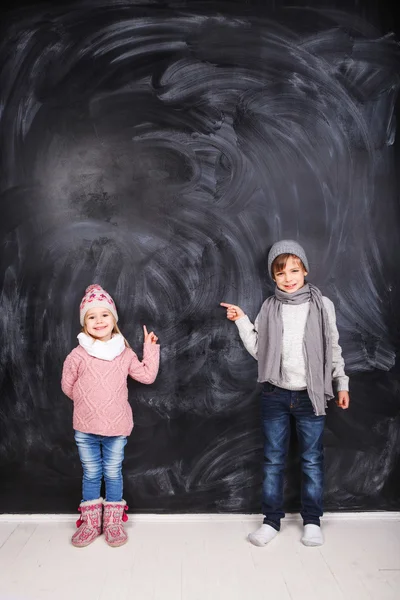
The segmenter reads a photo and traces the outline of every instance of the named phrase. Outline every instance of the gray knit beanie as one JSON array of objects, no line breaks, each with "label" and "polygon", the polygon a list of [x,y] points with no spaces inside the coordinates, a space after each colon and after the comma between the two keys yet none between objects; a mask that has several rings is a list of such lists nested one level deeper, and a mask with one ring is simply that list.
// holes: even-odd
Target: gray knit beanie
[{"label": "gray knit beanie", "polygon": [[309,267],[307,258],[306,254],[304,250],[300,244],[293,240],[282,240],[275,243],[271,248],[268,255],[268,271],[272,279],[273,278],[271,269],[273,261],[281,254],[291,254],[295,255],[300,258],[304,265],[307,272],[309,271]]}]

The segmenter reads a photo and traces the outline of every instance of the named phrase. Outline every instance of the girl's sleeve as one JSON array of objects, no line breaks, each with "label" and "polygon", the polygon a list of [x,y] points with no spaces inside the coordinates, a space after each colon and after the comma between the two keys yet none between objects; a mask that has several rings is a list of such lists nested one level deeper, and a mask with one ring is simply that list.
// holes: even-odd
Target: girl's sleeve
[{"label": "girl's sleeve", "polygon": [[67,357],[64,362],[61,383],[61,387],[63,392],[72,400],[73,389],[76,382],[78,378],[79,360],[75,357],[72,351]]},{"label": "girl's sleeve", "polygon": [[236,320],[235,323],[239,331],[239,334],[244,345],[247,351],[258,361],[258,327],[259,317],[258,315],[253,326],[248,316],[246,315]]},{"label": "girl's sleeve", "polygon": [[160,351],[160,346],[156,344],[145,343],[143,346],[143,359],[141,363],[136,355],[132,350],[132,358],[130,363],[128,372],[130,377],[144,384],[152,384],[155,380],[159,369]]},{"label": "girl's sleeve", "polygon": [[349,378],[345,373],[345,364],[342,355],[342,349],[339,343],[339,335],[336,323],[335,307],[332,301],[325,297],[323,299],[327,311],[331,334],[332,352],[332,380],[336,391],[349,391]]}]

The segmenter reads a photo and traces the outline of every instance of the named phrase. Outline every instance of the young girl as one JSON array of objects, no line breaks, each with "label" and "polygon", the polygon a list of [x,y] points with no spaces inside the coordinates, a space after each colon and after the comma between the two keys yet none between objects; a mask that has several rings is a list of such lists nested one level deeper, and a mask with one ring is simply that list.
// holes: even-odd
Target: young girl
[{"label": "young girl", "polygon": [[309,267],[304,249],[296,241],[284,240],[273,244],[268,257],[268,272],[276,284],[275,295],[268,298],[262,306],[254,325],[239,307],[231,304],[221,303],[227,310],[227,318],[236,323],[241,338],[247,350],[258,362],[258,381],[263,383],[262,400],[262,411],[264,438],[263,525],[248,537],[254,545],[263,546],[275,538],[280,529],[280,520],[284,517],[283,500],[284,465],[290,437],[290,415],[294,416],[300,449],[302,472],[301,511],[304,527],[302,541],[305,546],[315,546],[323,544],[323,536],[320,527],[323,499],[323,433],[327,401],[333,398],[332,379],[338,394],[337,405],[346,410],[349,405],[348,378],[345,374],[333,303],[314,286],[305,282]]},{"label": "young girl", "polygon": [[[144,344],[143,359],[141,363],[122,335],[117,325],[118,315],[114,302],[110,295],[98,285],[92,285],[87,288],[80,306],[80,322],[83,328],[78,336],[79,344],[67,357],[64,364],[62,378],[62,390],[74,402],[73,423],[78,450],[83,469],[83,484],[82,501],[79,508],[81,515],[77,523],[78,529],[72,537],[72,545],[79,547],[87,546],[104,531],[106,541],[111,546],[120,546],[128,540],[122,522],[127,520],[127,507],[123,495],[122,463],[124,458],[124,448],[133,427],[132,410],[128,401],[127,375],[144,384],[153,384],[159,369],[159,347],[156,335],[144,328]],[[105,481],[106,501],[99,497],[103,475]]]}]

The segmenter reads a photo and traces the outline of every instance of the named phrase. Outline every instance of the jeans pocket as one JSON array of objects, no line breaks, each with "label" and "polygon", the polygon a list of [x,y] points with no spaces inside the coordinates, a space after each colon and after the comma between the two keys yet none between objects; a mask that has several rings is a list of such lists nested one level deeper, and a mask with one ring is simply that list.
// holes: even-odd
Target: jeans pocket
[{"label": "jeans pocket", "polygon": [[268,396],[274,393],[277,387],[269,382],[265,382],[263,385],[262,391],[262,395],[263,397]]}]

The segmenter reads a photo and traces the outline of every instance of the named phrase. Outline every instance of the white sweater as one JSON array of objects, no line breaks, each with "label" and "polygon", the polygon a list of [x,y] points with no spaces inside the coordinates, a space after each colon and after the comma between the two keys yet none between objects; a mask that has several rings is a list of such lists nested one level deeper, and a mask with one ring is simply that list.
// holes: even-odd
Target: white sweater
[{"label": "white sweater", "polygon": [[[307,388],[303,341],[306,323],[309,311],[309,302],[296,305],[282,304],[283,333],[280,378],[279,387],[291,390],[301,390]],[[331,300],[323,296],[323,301],[327,312],[331,331],[332,351],[332,380],[337,391],[349,390],[349,379],[344,372],[344,361],[342,355],[342,350],[338,342],[339,336],[336,324],[335,308]],[[258,361],[258,316],[253,326],[247,315],[235,321],[246,350]]]}]

